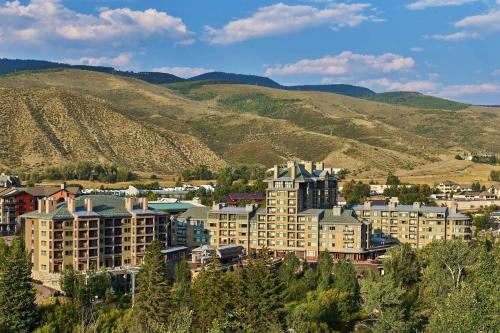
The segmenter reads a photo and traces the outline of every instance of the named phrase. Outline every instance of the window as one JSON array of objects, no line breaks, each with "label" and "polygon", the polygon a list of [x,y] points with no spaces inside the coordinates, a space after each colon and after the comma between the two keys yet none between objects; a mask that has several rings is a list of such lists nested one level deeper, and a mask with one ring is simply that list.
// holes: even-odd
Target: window
[{"label": "window", "polygon": [[46,271],[47,269],[47,265],[43,264],[41,266],[41,270],[42,270]]},{"label": "window", "polygon": [[42,250],[41,253],[42,256],[46,256],[47,255],[47,251],[46,250]]},{"label": "window", "polygon": [[42,237],[46,237],[47,233],[46,231],[41,231],[41,235]]}]

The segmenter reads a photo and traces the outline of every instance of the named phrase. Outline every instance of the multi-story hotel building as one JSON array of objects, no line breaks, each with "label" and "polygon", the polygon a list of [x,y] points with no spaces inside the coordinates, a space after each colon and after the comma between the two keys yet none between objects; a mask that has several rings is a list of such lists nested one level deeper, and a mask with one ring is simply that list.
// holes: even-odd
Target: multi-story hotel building
[{"label": "multi-story hotel building", "polygon": [[300,259],[316,260],[320,251],[327,250],[336,258],[364,259],[375,256],[382,248],[372,246],[369,241],[371,230],[370,224],[356,217],[353,210],[336,207],[337,181],[329,169],[325,169],[323,163],[301,162],[303,163],[289,162],[285,168],[274,166],[272,176],[266,179],[268,186],[266,193],[266,208],[249,205],[245,207],[228,207],[222,204],[215,204],[209,212],[206,225],[210,235],[210,244],[214,246],[233,245],[243,245],[249,253],[266,247],[277,257],[281,257],[288,252],[295,252]]},{"label": "multi-story hotel building", "polygon": [[472,235],[471,228],[472,223],[470,218],[463,214],[457,212],[456,208],[449,209],[446,207],[425,206],[419,203],[415,203],[412,205],[402,205],[392,202],[387,205],[372,205],[369,201],[361,205],[357,205],[353,207],[354,210],[359,217],[370,222],[373,236],[396,239],[400,242],[409,243],[415,248],[424,246],[434,240],[440,240],[458,238],[466,240],[470,240]]},{"label": "multi-story hotel building", "polygon": [[168,214],[149,209],[147,198],[124,198],[112,196],[95,195],[76,198],[67,198],[66,202],[58,204],[53,199],[40,199],[37,210],[23,215],[25,222],[25,243],[27,251],[31,253],[33,266],[33,276],[57,288],[59,281],[59,274],[65,266],[71,266],[78,271],[87,271],[91,269],[113,269],[138,266],[142,263],[145,249],[154,239],[158,239],[166,244],[167,234]]}]

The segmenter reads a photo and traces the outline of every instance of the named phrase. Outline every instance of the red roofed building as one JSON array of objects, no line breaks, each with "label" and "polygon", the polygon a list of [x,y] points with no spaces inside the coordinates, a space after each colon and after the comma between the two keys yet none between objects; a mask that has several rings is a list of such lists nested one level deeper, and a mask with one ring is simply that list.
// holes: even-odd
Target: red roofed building
[{"label": "red roofed building", "polygon": [[262,194],[258,193],[241,193],[236,192],[232,193],[229,193],[227,197],[227,204],[230,206],[238,206],[239,204],[246,203],[255,203],[260,204],[264,203],[265,199],[265,198]]}]

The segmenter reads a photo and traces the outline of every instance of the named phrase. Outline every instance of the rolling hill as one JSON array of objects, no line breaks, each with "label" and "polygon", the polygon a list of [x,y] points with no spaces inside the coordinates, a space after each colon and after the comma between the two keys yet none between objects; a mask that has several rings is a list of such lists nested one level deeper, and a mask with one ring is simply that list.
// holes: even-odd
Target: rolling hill
[{"label": "rolling hill", "polygon": [[369,94],[361,97],[370,100],[390,104],[401,105],[418,108],[427,109],[434,109],[457,110],[465,109],[469,105],[462,103],[453,101],[432,96],[425,95],[417,92],[390,92],[373,94]]},{"label": "rolling hill", "polygon": [[[61,63],[37,60],[4,59],[0,59],[0,74],[16,73],[20,71],[32,71],[52,69],[66,69],[71,68],[106,73],[135,78],[151,83],[164,85],[173,84],[171,88],[183,91],[193,85],[184,82],[195,82],[194,85],[224,84],[245,84],[278,89],[289,90],[326,92],[367,99],[384,103],[416,107],[423,109],[436,109],[457,110],[466,108],[467,104],[460,103],[422,94],[417,92],[398,92],[376,93],[367,88],[353,85],[343,84],[306,85],[284,86],[266,77],[261,76],[219,72],[209,72],[188,79],[184,79],[168,73],[152,72],[137,72],[116,70],[112,67],[77,65],[72,65]],[[207,96],[201,96],[203,100]]]},{"label": "rolling hill", "polygon": [[[457,150],[485,150],[499,152],[500,109],[473,107],[453,111],[449,110],[410,108],[329,93],[286,90],[239,84],[207,84],[203,82],[183,82],[170,85],[155,85],[134,78],[89,71],[70,69],[59,69],[0,76],[0,90],[2,94],[1,120],[9,132],[1,138],[0,164],[27,168],[83,158],[124,164],[138,171],[173,173],[190,165],[207,164],[214,169],[226,163],[242,162],[257,163],[267,166],[292,158],[318,160],[325,160],[328,164],[351,169],[356,174],[368,177],[385,174],[389,171],[410,170],[441,161],[452,159]],[[51,156],[50,162],[42,156]]]}]

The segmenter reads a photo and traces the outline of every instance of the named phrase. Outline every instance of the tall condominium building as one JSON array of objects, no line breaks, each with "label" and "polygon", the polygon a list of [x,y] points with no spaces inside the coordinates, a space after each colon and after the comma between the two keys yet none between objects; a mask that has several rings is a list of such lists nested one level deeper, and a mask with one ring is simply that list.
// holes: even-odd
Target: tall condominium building
[{"label": "tall condominium building", "polygon": [[288,252],[295,252],[298,257],[309,260],[317,260],[320,251],[327,250],[336,258],[348,258],[356,260],[370,258],[383,251],[383,247],[372,246],[369,241],[371,230],[370,224],[356,217],[353,210],[344,209],[335,206],[337,187],[337,181],[334,175],[320,163],[304,162],[300,163],[290,162],[283,168],[274,166],[272,176],[266,179],[268,186],[266,193],[266,208],[260,208],[256,205],[248,205],[244,207],[229,207],[216,203],[209,212],[205,225],[210,235],[210,244],[214,246],[233,245],[243,245],[249,253],[265,247],[274,252],[275,257],[282,257]]},{"label": "tall condominium building", "polygon": [[32,253],[33,277],[57,288],[59,280],[59,274],[64,267],[71,266],[78,271],[87,271],[91,269],[114,269],[140,265],[146,248],[154,239],[158,239],[166,244],[167,234],[168,214],[149,209],[147,198],[124,198],[112,196],[96,195],[76,198],[67,198],[66,202],[58,204],[52,199],[41,199],[38,203],[38,210],[23,215],[25,222],[25,244],[28,251]]},{"label": "tall condominium building", "polygon": [[471,240],[471,219],[467,216],[457,212],[456,208],[439,207],[425,206],[419,203],[415,203],[412,205],[402,205],[392,202],[387,205],[372,205],[369,201],[361,205],[357,205],[353,207],[357,215],[361,218],[370,222],[373,236],[396,239],[400,242],[409,243],[413,248],[422,247],[434,240],[440,240],[456,238],[467,240]]}]

